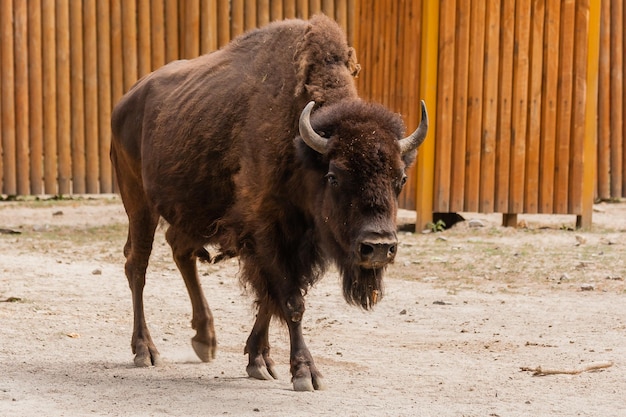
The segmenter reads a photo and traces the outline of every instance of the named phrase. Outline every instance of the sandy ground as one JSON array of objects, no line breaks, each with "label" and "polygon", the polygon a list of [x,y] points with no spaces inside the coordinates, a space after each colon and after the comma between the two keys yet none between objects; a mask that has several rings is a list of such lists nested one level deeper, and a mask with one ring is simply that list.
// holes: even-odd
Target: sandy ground
[{"label": "sandy ground", "polygon": [[[0,203],[0,227],[21,233],[0,235],[0,416],[225,416],[626,416],[626,287],[626,203],[596,205],[592,231],[574,231],[574,216],[520,216],[521,228],[502,228],[500,215],[464,215],[469,220],[439,234],[401,233],[399,256],[387,272],[385,297],[370,314],[346,305],[341,296],[337,274],[331,272],[309,293],[304,321],[306,339],[329,388],[323,392],[293,393],[288,370],[288,339],[286,330],[277,322],[272,327],[273,354],[282,379],[270,382],[248,379],[243,348],[254,318],[251,300],[238,285],[236,259],[217,265],[200,265],[203,284],[216,320],[218,358],[210,364],[201,363],[191,350],[190,306],[183,283],[172,261],[161,230],[158,234],[146,288],[147,317],[154,338],[165,362],[161,368],[134,368],[130,346],[132,319],[130,294],[123,272],[122,246],[125,239],[125,214],[119,199]],[[608,361],[612,366],[593,372],[536,376],[521,367],[551,368],[560,371]]]}]

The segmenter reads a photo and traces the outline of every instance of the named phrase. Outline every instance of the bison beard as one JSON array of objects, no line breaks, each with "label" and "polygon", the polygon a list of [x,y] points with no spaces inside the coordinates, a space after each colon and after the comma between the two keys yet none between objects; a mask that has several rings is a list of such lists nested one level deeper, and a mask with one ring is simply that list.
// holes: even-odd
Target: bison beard
[{"label": "bison beard", "polygon": [[[144,314],[143,291],[155,232],[161,217],[169,226],[165,236],[189,294],[192,306],[193,349],[202,361],[214,359],[217,347],[214,320],[198,278],[197,260],[213,261],[237,255],[241,263],[240,279],[256,296],[258,314],[245,346],[248,376],[269,381],[278,377],[270,352],[269,327],[273,317],[281,318],[290,332],[290,370],[295,391],[322,389],[324,381],[306,345],[302,329],[306,292],[320,277],[328,263],[335,262],[342,275],[345,301],[369,311],[382,297],[382,282],[385,266],[395,258],[397,197],[406,179],[406,172],[427,132],[426,110],[422,102],[422,123],[414,133],[405,138],[402,117],[381,106],[359,100],[353,78],[359,70],[355,55],[339,25],[321,14],[308,21],[288,20],[246,33],[218,51],[193,59],[172,62],[139,80],[114,108],[112,115],[111,159],[129,221],[128,239],[124,247],[125,271],[132,294],[134,319],[131,346],[136,367],[160,364],[160,355],[150,335]],[[213,258],[204,247],[213,244],[222,252]]]},{"label": "bison beard", "polygon": [[370,310],[376,303],[382,299],[383,295],[382,279],[385,268],[378,268],[366,269],[351,262],[347,262],[341,265],[340,270],[342,277],[344,298],[349,303],[360,307],[366,310]]}]

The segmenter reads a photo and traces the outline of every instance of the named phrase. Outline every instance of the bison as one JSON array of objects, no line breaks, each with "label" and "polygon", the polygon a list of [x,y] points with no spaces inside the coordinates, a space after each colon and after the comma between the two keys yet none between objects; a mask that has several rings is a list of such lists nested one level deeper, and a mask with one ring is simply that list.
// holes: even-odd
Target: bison
[{"label": "bison", "polygon": [[422,101],[422,120],[415,132],[405,138],[402,118],[382,106],[360,100],[353,80],[360,68],[341,28],[329,18],[319,14],[310,20],[285,20],[245,33],[220,50],[197,58],[172,62],[140,79],[113,109],[111,157],[129,222],[128,237],[124,249],[126,274],[132,294],[134,321],[131,344],[136,366],[158,365],[161,358],[147,328],[143,305],[143,289],[155,231],[162,217],[167,224],[166,238],[188,290],[192,305],[193,348],[201,361],[210,361],[216,354],[215,322],[198,280],[197,260],[218,261],[227,257],[239,256],[241,282],[253,291],[259,312],[245,346],[248,376],[263,380],[278,378],[267,335],[273,316],[287,324],[290,337],[290,370],[295,391],[322,389],[323,380],[303,339],[302,324],[307,290],[320,278],[329,264],[335,264],[340,272],[345,300],[368,310],[383,296],[382,280],[385,267],[394,260],[397,249],[396,222],[397,198],[406,180],[406,172],[425,137],[428,123],[425,106]]}]

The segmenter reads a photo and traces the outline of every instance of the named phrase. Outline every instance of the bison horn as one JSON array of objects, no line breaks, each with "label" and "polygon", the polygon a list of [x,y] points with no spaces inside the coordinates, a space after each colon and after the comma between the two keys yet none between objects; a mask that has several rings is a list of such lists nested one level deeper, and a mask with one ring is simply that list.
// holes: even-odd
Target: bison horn
[{"label": "bison horn", "polygon": [[399,141],[400,150],[402,155],[403,155],[416,149],[421,145],[425,138],[427,133],[428,127],[428,117],[425,103],[422,99],[421,104],[422,114],[421,121],[417,129],[409,136]]},{"label": "bison horn", "polygon": [[316,102],[310,101],[301,113],[299,121],[299,129],[300,135],[305,143],[311,148],[321,154],[325,154],[327,149],[327,140],[315,132],[310,123],[310,113]]}]

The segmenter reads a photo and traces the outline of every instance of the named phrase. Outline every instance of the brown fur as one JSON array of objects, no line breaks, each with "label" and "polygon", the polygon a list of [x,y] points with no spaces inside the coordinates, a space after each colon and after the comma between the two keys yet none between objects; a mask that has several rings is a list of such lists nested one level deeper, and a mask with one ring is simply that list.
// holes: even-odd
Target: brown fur
[{"label": "brown fur", "polygon": [[[359,265],[359,239],[366,233],[385,234],[395,239],[396,198],[406,169],[416,154],[401,156],[396,141],[404,134],[400,117],[377,105],[366,104],[358,98],[352,77],[360,70],[353,52],[337,24],[321,15],[309,21],[289,20],[249,32],[217,52],[187,61],[172,62],[142,79],[119,102],[112,114],[113,137],[111,155],[129,221],[129,236],[125,248],[126,272],[133,295],[135,317],[132,344],[138,366],[158,362],[159,356],[144,322],[142,293],[154,232],[160,216],[168,222],[167,239],[190,294],[193,308],[194,348],[203,361],[213,358],[216,349],[213,318],[197,279],[196,259],[212,259],[203,246],[210,244],[220,247],[218,258],[240,255],[242,282],[254,289],[260,312],[245,349],[249,356],[248,374],[263,379],[275,377],[267,337],[270,318],[276,315],[288,324],[291,337],[291,369],[296,389],[321,388],[321,379],[302,337],[300,323],[304,310],[304,293],[322,274],[328,262],[335,262],[343,274],[345,299],[368,309],[382,293],[383,266],[365,268]],[[305,105],[313,99],[320,108],[311,115],[314,129],[329,138],[329,151],[322,156],[303,143],[298,134],[298,118]],[[336,171],[337,185],[327,179],[329,171]]]}]

